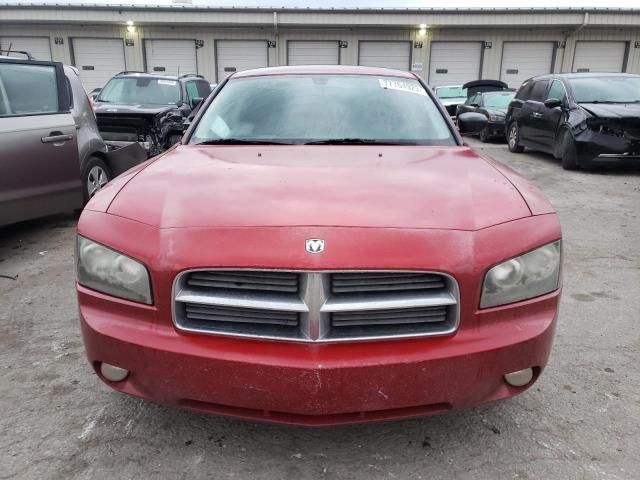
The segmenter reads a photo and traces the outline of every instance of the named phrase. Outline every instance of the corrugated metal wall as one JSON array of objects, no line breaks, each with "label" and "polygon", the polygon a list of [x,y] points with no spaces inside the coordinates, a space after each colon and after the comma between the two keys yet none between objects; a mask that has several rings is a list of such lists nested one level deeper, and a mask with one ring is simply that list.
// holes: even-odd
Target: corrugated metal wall
[{"label": "corrugated metal wall", "polygon": [[[577,27],[566,28],[532,27],[490,28],[470,27],[464,28],[442,27],[434,28],[432,23],[424,35],[420,35],[418,25],[411,28],[391,28],[387,26],[402,17],[404,22],[409,22],[411,16],[416,21],[423,20],[425,16],[370,14],[367,21],[371,24],[380,23],[388,28],[374,27],[349,28],[335,26],[345,20],[335,21],[341,14],[326,13],[312,15],[316,24],[323,21],[332,26],[322,27],[291,28],[282,25],[290,24],[294,19],[286,14],[278,14],[279,27],[277,35],[271,23],[263,26],[243,27],[206,25],[190,26],[177,23],[173,25],[137,25],[135,33],[128,33],[125,24],[68,24],[52,22],[48,24],[18,23],[0,23],[1,36],[49,36],[53,59],[72,64],[71,38],[86,37],[122,38],[133,40],[133,46],[125,46],[126,67],[130,70],[144,70],[143,39],[191,39],[203,41],[203,46],[196,51],[199,73],[214,81],[216,69],[214,40],[226,39],[267,40],[277,43],[275,48],[269,48],[269,65],[286,65],[288,40],[335,40],[343,42],[340,51],[340,63],[357,65],[358,59],[358,44],[360,40],[401,40],[413,42],[412,63],[417,67],[422,66],[422,70],[416,72],[427,78],[431,41],[475,41],[488,42],[483,50],[482,78],[500,78],[503,41],[551,41],[556,42],[554,72],[570,71],[572,64],[576,40],[615,40],[628,42],[626,68],[627,72],[640,73],[640,28],[585,28],[575,35],[569,33]],[[460,24],[463,13],[453,14],[438,17],[441,22],[454,21]],[[562,20],[580,23],[582,15],[566,13],[557,16],[573,16]],[[525,13],[498,17],[500,23],[519,20],[514,17]],[[265,22],[274,18],[269,14],[262,14],[256,21]],[[476,23],[489,19],[476,16],[472,19]],[[528,21],[535,24],[538,20],[530,14]],[[175,12],[174,15],[186,15],[191,12]],[[303,17],[296,15],[298,21]],[[239,17],[232,17],[237,22]],[[393,16],[393,22],[388,21]]]}]

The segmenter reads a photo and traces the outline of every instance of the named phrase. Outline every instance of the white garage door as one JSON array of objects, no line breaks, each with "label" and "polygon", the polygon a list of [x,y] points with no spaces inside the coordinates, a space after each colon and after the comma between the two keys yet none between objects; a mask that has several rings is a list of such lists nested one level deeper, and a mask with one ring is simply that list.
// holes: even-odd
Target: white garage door
[{"label": "white garage door", "polygon": [[391,42],[369,41],[361,41],[359,44],[359,65],[397,69],[406,71],[410,69],[411,53],[411,42]]},{"label": "white garage door", "polygon": [[626,46],[626,42],[606,41],[599,42],[593,41],[578,41],[576,44],[572,71],[577,72],[622,72]]},{"label": "white garage door", "polygon": [[476,80],[480,78],[480,69],[482,53],[482,46],[481,42],[446,42],[436,41],[431,43],[431,52],[429,74],[429,83],[431,86],[446,85],[461,85],[472,80]]},{"label": "white garage door", "polygon": [[189,73],[197,73],[196,49],[194,40],[156,40],[146,39],[144,41],[145,49],[146,71],[152,73],[159,73],[171,75],[177,75]]},{"label": "white garage door", "polygon": [[288,65],[339,65],[339,43],[336,41],[288,41],[287,47],[288,49],[287,55]]},{"label": "white garage door", "polygon": [[518,88],[525,80],[534,76],[551,73],[553,57],[554,46],[553,42],[505,42],[503,45],[503,51],[501,72],[500,79],[506,83],[512,88]]},{"label": "white garage door", "polygon": [[81,79],[86,91],[90,91],[95,88],[104,86],[107,81],[113,76],[119,72],[126,70],[124,56],[123,40],[121,39],[73,38],[72,43],[74,58],[74,64],[79,70]]},{"label": "white garage door", "polygon": [[220,82],[227,76],[237,71],[266,67],[268,66],[268,49],[266,41],[241,40],[217,40],[216,45],[217,81]]},{"label": "white garage door", "polygon": [[[0,50],[16,50],[29,52],[36,60],[47,61],[52,60],[49,37],[4,37],[4,36],[0,38]],[[25,58],[23,55],[8,55],[12,56]],[[7,55],[7,52],[1,52],[2,55]]]}]

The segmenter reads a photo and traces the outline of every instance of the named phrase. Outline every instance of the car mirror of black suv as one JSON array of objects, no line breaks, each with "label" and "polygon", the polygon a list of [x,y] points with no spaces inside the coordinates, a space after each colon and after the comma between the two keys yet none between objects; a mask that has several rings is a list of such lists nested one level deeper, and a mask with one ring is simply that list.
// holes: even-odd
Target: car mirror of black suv
[{"label": "car mirror of black suv", "polygon": [[190,104],[192,109],[196,109],[198,106],[203,100],[203,98],[201,97],[194,97],[196,98],[192,98]]},{"label": "car mirror of black suv", "polygon": [[553,109],[553,108],[562,107],[563,105],[563,101],[555,98],[548,98],[550,99],[545,100],[544,104],[546,108]]},{"label": "car mirror of black suv", "polygon": [[458,115],[457,120],[458,128],[461,133],[477,133],[484,129],[487,125],[488,121],[487,117],[485,115],[478,113],[469,112]]}]

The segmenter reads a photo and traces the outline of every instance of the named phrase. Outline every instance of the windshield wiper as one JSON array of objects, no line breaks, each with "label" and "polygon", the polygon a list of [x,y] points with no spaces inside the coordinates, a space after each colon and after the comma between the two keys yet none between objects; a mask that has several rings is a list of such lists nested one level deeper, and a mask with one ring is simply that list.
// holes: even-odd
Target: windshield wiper
[{"label": "windshield wiper", "polygon": [[195,145],[293,145],[292,143],[288,142],[268,140],[252,139],[230,138],[223,138],[219,139],[210,139],[195,143]]},{"label": "windshield wiper", "polygon": [[609,101],[594,100],[590,101],[582,101],[577,103],[602,104],[623,104],[636,103],[640,103],[640,100],[620,101]]},{"label": "windshield wiper", "polygon": [[393,141],[369,139],[357,138],[337,138],[333,139],[328,139],[305,142],[304,145],[416,145],[416,142],[400,141]]}]

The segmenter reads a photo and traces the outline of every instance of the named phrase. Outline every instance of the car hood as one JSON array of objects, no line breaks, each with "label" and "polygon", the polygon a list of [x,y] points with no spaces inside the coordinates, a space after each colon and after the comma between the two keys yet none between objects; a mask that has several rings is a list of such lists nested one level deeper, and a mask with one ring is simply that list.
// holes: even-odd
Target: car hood
[{"label": "car hood", "polygon": [[[302,226],[340,226],[474,230],[532,215],[521,194],[499,170],[467,147],[326,146],[179,146],[138,172],[114,195],[114,189],[105,189],[114,196],[113,201],[95,196],[96,204],[109,204],[107,212],[161,228],[197,227]],[[87,208],[95,210],[91,202]]]},{"label": "car hood", "polygon": [[604,104],[582,103],[579,105],[592,115],[601,118],[613,118],[618,119],[640,117],[640,103],[618,104]]},{"label": "car hood", "polygon": [[105,103],[97,102],[95,110],[97,116],[102,114],[109,115],[120,114],[127,115],[136,114],[145,115],[155,115],[171,111],[179,108],[175,105],[156,105],[144,104],[128,105],[113,103]]}]

